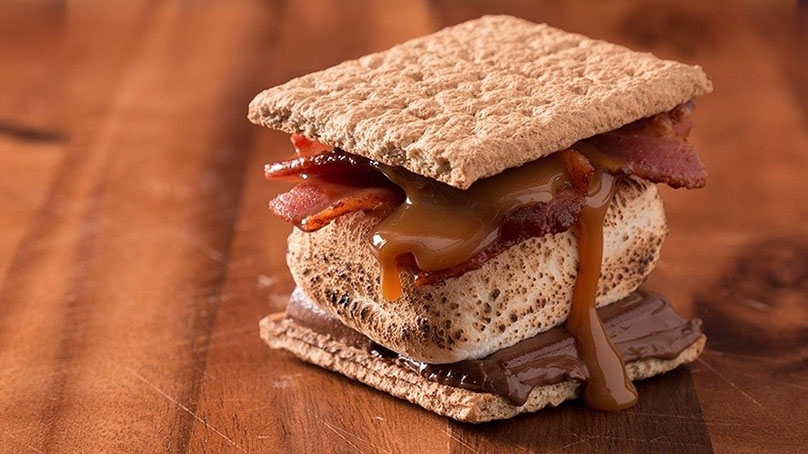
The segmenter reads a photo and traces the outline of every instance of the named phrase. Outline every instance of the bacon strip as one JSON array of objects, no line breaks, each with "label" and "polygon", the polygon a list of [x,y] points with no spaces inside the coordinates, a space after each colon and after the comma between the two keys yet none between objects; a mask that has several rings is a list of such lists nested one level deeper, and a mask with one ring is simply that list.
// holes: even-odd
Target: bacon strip
[{"label": "bacon strip", "polygon": [[[288,192],[280,194],[270,202],[269,207],[274,214],[308,232],[317,231],[338,217],[351,212],[392,209],[403,201],[402,191],[385,178],[366,158],[346,153],[338,149],[332,149],[318,154],[302,154],[286,160],[265,165],[265,175],[267,179],[295,182],[301,182]],[[305,139],[298,136],[293,138],[294,144],[307,150],[315,149],[324,146],[316,142],[304,143]]]},{"label": "bacon strip", "polygon": [[315,155],[332,149],[333,147],[309,139],[298,134],[291,134],[290,139],[298,154],[307,155]]},{"label": "bacon strip", "polygon": [[309,232],[318,230],[340,216],[357,211],[372,211],[395,207],[402,201],[401,195],[390,187],[377,187],[359,188],[331,183],[320,182],[312,183],[304,182],[294,187],[288,192],[279,195],[269,203],[270,211],[283,219],[296,225],[302,230]]},{"label": "bacon strip", "polygon": [[281,161],[266,165],[264,169],[265,177],[270,180],[275,180],[296,182],[312,177],[318,177],[328,181],[337,182],[351,183],[355,186],[360,183],[365,186],[376,185],[391,185],[376,168],[372,167],[369,159],[356,155],[349,154],[337,148],[314,155],[300,155]]},{"label": "bacon strip", "polygon": [[707,175],[704,165],[696,154],[692,145],[684,140],[692,127],[689,117],[693,107],[692,102],[678,107],[670,112],[639,120],[624,127],[581,141],[597,148],[594,149],[578,146],[590,160],[614,173],[633,175],[658,183],[665,183],[674,188],[685,187],[690,189],[704,187]]}]

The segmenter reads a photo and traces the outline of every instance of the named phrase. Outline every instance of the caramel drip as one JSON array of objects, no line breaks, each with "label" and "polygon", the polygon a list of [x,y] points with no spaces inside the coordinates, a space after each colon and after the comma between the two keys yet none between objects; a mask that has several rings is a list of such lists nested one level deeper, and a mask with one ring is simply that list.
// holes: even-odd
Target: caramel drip
[{"label": "caramel drip", "polygon": [[396,301],[402,296],[402,288],[399,273],[399,269],[394,256],[392,257],[385,255],[379,257],[380,267],[380,286],[383,297],[389,301]]},{"label": "caramel drip", "polygon": [[565,165],[564,152],[556,154],[477,182],[465,191],[445,185],[398,168],[379,166],[385,175],[405,190],[406,201],[377,225],[371,235],[372,248],[380,264],[382,297],[393,302],[401,296],[401,290],[397,261],[402,256],[411,254],[418,268],[425,271],[436,271],[462,264],[494,242],[499,236],[503,218],[511,211],[521,206],[549,202],[559,187],[573,184]]},{"label": "caramel drip", "polygon": [[[565,166],[563,154],[559,153],[491,178],[480,181],[464,192],[394,168],[382,167],[382,171],[408,195],[406,201],[376,227],[370,239],[381,268],[381,294],[389,301],[398,300],[402,292],[397,261],[402,255],[411,254],[418,268],[428,271],[444,269],[462,263],[481,251],[498,238],[503,218],[509,211],[526,204],[548,202],[562,184],[572,184],[569,172]],[[579,268],[573,292],[571,311],[565,326],[574,338],[581,360],[589,372],[583,393],[586,405],[595,409],[614,411],[630,407],[636,403],[637,393],[625,370],[624,360],[608,336],[596,311],[595,302],[603,254],[603,222],[614,192],[616,177],[597,169],[591,182],[585,204],[575,225],[578,242]],[[586,154],[597,158],[598,168],[610,167],[595,150],[585,149]]]},{"label": "caramel drip", "polygon": [[596,296],[603,255],[603,222],[614,192],[615,177],[607,173],[596,172],[586,204],[582,211],[576,226],[578,241],[579,268],[574,288],[571,310],[565,326],[575,338],[579,357],[589,370],[589,376],[584,386],[583,396],[586,405],[593,409],[613,411],[629,408],[637,402],[637,392],[626,371],[623,359],[608,336],[596,311]]}]

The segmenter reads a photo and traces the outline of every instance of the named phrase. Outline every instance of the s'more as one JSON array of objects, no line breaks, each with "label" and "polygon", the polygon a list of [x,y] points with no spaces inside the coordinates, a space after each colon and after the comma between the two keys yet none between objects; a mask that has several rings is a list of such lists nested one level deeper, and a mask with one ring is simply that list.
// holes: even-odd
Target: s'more
[{"label": "s'more", "polygon": [[478,422],[508,418],[580,397],[592,409],[617,411],[633,406],[639,398],[632,382],[666,372],[696,359],[706,344],[700,321],[681,318],[664,297],[640,287],[657,262],[668,229],[657,184],[692,189],[705,185],[706,171],[687,138],[692,126],[693,100],[713,89],[702,69],[510,16],[485,16],[291,81],[258,94],[248,107],[251,122],[291,134],[295,154],[265,167],[266,177],[295,184],[270,202],[270,210],[295,226],[288,240],[287,262],[296,286],[285,313],[271,314],[259,323],[261,335],[269,346],[459,421]]}]

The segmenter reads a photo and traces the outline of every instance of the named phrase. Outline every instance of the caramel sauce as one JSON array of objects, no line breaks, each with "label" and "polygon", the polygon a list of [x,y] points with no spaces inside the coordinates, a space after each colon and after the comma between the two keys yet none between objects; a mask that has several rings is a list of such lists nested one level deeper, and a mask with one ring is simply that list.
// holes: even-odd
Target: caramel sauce
[{"label": "caramel sauce", "polygon": [[626,371],[623,359],[608,336],[602,322],[597,315],[595,302],[603,255],[603,222],[614,192],[615,177],[607,173],[597,172],[590,188],[590,195],[580,215],[576,228],[578,240],[579,269],[573,291],[571,310],[565,325],[567,329],[575,338],[579,357],[589,370],[589,376],[584,386],[583,396],[586,405],[591,408],[600,410],[615,411],[633,406],[637,400],[637,392]]},{"label": "caramel sauce", "polygon": [[585,141],[580,141],[573,144],[572,148],[586,157],[586,159],[590,162],[597,168],[605,172],[616,175],[622,173],[622,170],[627,164],[605,153],[598,148]]},{"label": "caramel sauce", "polygon": [[568,150],[479,181],[465,191],[425,178],[402,169],[380,165],[380,170],[391,180],[405,190],[406,201],[377,225],[371,235],[372,249],[380,264],[381,274],[381,293],[388,301],[395,301],[402,295],[397,261],[402,255],[411,254],[418,268],[425,271],[435,271],[462,264],[494,242],[499,237],[503,217],[518,207],[550,201],[557,190],[564,185],[573,185],[563,153],[575,153]]},{"label": "caramel sauce", "polygon": [[[389,179],[404,189],[406,201],[376,226],[371,235],[371,244],[380,264],[382,296],[391,301],[398,300],[402,292],[397,261],[401,255],[411,254],[420,270],[431,271],[448,268],[465,262],[497,239],[503,218],[508,212],[522,206],[550,201],[561,185],[574,185],[563,153],[577,153],[570,149],[477,182],[465,191],[450,187],[400,169],[379,166]],[[597,167],[586,200],[575,227],[578,240],[579,269],[574,288],[571,308],[566,327],[575,339],[580,358],[589,372],[583,393],[585,404],[592,409],[615,411],[633,406],[637,400],[637,392],[626,371],[623,358],[610,339],[596,311],[596,295],[603,254],[603,222],[613,195],[617,177],[603,171],[613,168],[609,158],[588,144],[576,144]]]}]

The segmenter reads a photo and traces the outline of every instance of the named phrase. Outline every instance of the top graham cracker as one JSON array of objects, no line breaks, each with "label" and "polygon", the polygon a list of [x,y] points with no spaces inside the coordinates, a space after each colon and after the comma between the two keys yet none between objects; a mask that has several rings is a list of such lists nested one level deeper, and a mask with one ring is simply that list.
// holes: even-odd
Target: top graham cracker
[{"label": "top graham cracker", "polygon": [[346,61],[328,69],[303,76],[258,94],[250,104],[249,119],[254,123],[304,136],[389,165],[398,166],[464,190],[477,180],[564,149],[579,140],[617,128],[641,118],[665,112],[693,98],[710,92],[713,87],[700,67],[657,58],[650,53],[634,52],[624,47],[509,16],[484,16],[355,60]]}]

